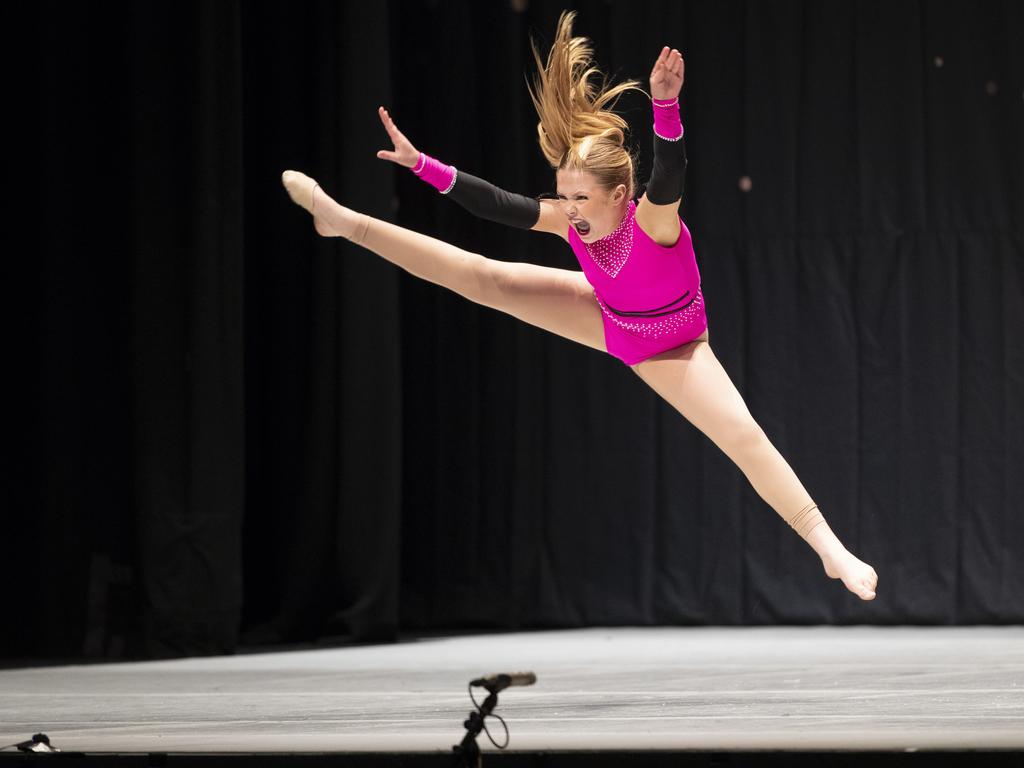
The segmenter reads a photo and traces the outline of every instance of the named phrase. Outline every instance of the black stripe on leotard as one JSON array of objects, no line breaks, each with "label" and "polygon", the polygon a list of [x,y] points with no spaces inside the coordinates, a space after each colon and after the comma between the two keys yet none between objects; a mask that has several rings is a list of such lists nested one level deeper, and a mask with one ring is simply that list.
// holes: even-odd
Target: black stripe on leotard
[{"label": "black stripe on leotard", "polygon": [[625,317],[656,317],[674,313],[683,309],[695,300],[696,294],[684,305],[665,311],[661,311],[681,301],[691,293],[687,290],[684,294],[675,300],[661,307],[648,310],[638,311],[624,311],[616,309],[602,299],[607,308],[617,315]]}]

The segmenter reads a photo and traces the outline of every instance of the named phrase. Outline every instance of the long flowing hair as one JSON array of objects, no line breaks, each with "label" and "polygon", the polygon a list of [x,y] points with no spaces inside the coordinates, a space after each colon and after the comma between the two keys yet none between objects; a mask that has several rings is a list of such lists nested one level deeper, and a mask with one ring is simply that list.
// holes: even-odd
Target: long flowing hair
[{"label": "long flowing hair", "polygon": [[[539,118],[537,129],[540,148],[551,168],[580,170],[593,174],[604,189],[611,190],[621,183],[625,185],[630,200],[636,192],[636,159],[625,147],[628,123],[612,109],[620,97],[630,89],[645,93],[638,80],[629,80],[609,87],[607,79],[593,62],[593,50],[588,37],[572,37],[572,27],[576,11],[563,11],[559,18],[555,40],[544,64],[531,35],[531,49],[538,68],[532,87],[527,83],[531,98]],[[592,81],[594,75],[602,78],[599,88]]]}]

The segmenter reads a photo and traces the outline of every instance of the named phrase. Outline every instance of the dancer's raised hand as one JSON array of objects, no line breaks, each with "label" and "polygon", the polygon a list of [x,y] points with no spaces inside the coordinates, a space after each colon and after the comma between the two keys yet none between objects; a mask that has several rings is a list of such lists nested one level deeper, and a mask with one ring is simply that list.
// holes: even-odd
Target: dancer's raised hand
[{"label": "dancer's raised hand", "polygon": [[419,157],[419,152],[399,130],[385,108],[381,106],[378,110],[379,116],[394,146],[394,151],[381,150],[377,152],[377,158],[389,160],[408,168],[412,168],[417,164]]},{"label": "dancer's raised hand", "polygon": [[664,46],[650,74],[650,85],[652,98],[662,100],[677,98],[684,80],[684,63],[680,51]]}]

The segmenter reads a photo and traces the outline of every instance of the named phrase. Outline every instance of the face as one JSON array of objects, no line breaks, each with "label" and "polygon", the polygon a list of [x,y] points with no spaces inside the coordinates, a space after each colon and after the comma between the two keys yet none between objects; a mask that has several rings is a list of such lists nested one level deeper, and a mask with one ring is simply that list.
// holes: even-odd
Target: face
[{"label": "face", "polygon": [[626,210],[627,202],[625,185],[619,184],[611,192],[600,187],[596,178],[588,172],[569,169],[559,169],[556,173],[557,202],[582,240],[586,242],[593,242],[609,235],[618,227]]}]

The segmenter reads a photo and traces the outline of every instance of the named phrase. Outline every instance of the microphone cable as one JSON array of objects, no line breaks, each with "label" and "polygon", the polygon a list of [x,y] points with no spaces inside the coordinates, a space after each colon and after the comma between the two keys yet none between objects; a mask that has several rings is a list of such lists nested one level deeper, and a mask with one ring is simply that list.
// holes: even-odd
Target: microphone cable
[{"label": "microphone cable", "polygon": [[482,709],[472,693],[472,682],[466,686],[471,700],[477,710],[481,715],[481,722],[483,729],[494,746],[499,749],[504,749],[508,746],[510,737],[507,725],[502,717],[493,712],[489,715],[496,718],[502,723],[506,734],[505,743],[502,745],[497,744],[491,735],[486,724],[486,715],[484,715]]}]

